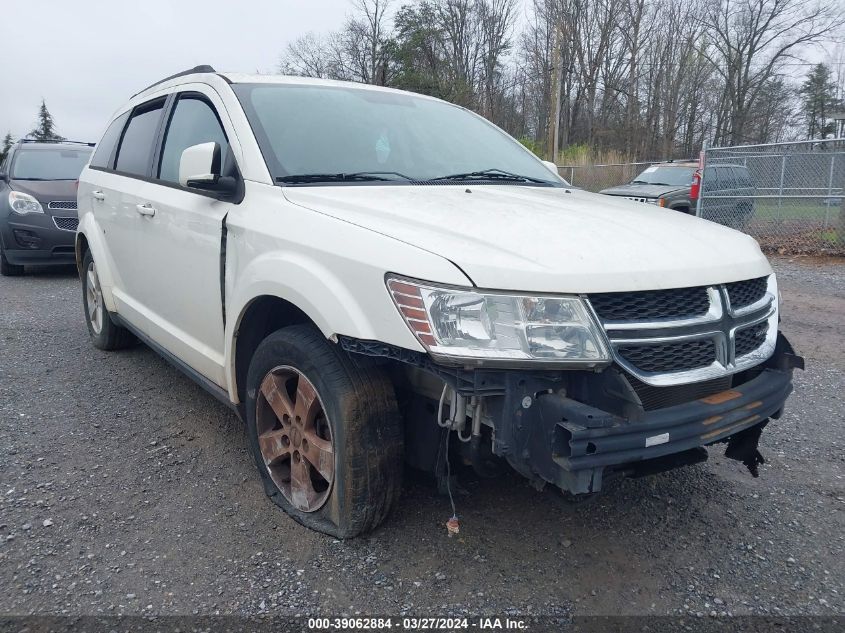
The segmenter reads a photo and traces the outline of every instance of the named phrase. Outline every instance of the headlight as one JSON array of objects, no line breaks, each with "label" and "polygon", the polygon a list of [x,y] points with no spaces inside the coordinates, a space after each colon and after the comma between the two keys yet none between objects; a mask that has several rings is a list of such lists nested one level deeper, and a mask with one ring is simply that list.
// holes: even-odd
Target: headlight
[{"label": "headlight", "polygon": [[388,278],[387,284],[392,297],[406,322],[419,341],[434,357],[454,362],[533,363],[573,364],[591,367],[610,361],[610,355],[603,334],[580,298],[569,296],[536,296],[483,292],[458,288],[444,288],[399,278]]},{"label": "headlight", "polygon": [[33,197],[25,193],[14,191],[10,191],[9,196],[9,204],[13,212],[22,215],[36,213],[44,213],[43,209],[40,203]]}]

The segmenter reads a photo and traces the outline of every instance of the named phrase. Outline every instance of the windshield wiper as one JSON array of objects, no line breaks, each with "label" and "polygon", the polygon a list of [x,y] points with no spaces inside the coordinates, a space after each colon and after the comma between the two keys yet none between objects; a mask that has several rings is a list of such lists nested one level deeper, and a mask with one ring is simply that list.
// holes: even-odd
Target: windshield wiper
[{"label": "windshield wiper", "polygon": [[629,184],[653,184],[648,181],[640,180],[634,180]]},{"label": "windshield wiper", "polygon": [[390,179],[374,175],[346,173],[314,173],[312,174],[299,174],[277,177],[275,181],[291,184],[315,183],[324,182],[354,182],[377,181],[389,181]]},{"label": "windshield wiper", "polygon": [[327,182],[358,182],[379,181],[388,182],[396,179],[391,178],[387,178],[380,174],[397,176],[402,179],[412,180],[407,176],[398,172],[385,171],[385,172],[325,173],[297,174],[277,177],[275,181],[291,184],[297,184]]},{"label": "windshield wiper", "polygon": [[547,184],[552,184],[551,181],[518,174],[495,168],[463,173],[454,174],[427,179],[431,181],[456,180],[462,181],[465,180],[491,180],[517,182],[527,182]]}]

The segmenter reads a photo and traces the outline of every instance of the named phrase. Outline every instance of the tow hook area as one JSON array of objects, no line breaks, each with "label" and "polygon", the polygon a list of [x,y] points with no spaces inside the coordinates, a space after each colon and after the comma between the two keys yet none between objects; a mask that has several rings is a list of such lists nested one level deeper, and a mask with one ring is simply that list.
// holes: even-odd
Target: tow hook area
[{"label": "tow hook area", "polygon": [[759,477],[758,465],[765,464],[765,460],[758,449],[759,440],[763,429],[769,421],[767,419],[759,424],[744,430],[736,434],[730,438],[725,454],[726,457],[742,462],[754,478]]}]

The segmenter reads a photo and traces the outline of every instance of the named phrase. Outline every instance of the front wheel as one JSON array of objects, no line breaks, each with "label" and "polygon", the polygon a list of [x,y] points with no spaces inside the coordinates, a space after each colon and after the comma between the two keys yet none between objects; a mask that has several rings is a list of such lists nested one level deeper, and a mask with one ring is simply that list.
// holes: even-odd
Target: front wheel
[{"label": "front wheel", "polygon": [[257,349],[250,364],[247,381],[247,423],[251,448],[268,496],[295,520],[307,527],[340,538],[350,538],[373,529],[384,520],[401,491],[403,442],[401,425],[392,385],[382,372],[371,366],[361,366],[309,325],[295,325],[269,335]]}]

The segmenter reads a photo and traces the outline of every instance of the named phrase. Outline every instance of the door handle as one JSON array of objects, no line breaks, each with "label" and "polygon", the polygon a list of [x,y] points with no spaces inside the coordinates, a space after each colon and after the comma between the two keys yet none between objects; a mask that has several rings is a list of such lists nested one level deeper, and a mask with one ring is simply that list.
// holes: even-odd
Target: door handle
[{"label": "door handle", "polygon": [[95,199],[99,201],[104,201],[106,197],[104,193],[101,191],[93,191],[91,195]]},{"label": "door handle", "polygon": [[150,217],[154,216],[156,212],[155,208],[148,204],[137,204],[136,207],[136,211],[141,215]]}]

